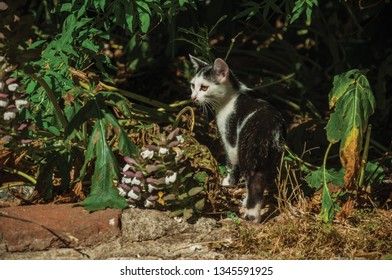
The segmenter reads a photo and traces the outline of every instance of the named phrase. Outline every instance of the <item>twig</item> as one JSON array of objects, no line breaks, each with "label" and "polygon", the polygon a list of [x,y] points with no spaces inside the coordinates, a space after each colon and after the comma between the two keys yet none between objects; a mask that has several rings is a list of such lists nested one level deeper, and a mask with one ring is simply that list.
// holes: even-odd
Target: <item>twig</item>
[{"label": "twig", "polygon": [[31,183],[35,185],[37,183],[36,179],[23,172],[16,169],[12,169],[7,167],[3,167],[3,170],[9,173],[16,174],[26,179],[31,182]]}]

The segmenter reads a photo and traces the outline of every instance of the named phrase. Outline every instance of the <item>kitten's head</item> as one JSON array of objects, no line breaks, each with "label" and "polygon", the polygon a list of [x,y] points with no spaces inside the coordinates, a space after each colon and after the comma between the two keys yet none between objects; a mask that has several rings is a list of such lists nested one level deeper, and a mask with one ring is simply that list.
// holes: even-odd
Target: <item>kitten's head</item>
[{"label": "kitten's head", "polygon": [[192,92],[191,98],[199,104],[208,106],[209,105],[217,109],[225,102],[232,98],[235,93],[246,88],[244,85],[239,82],[231,72],[225,61],[219,58],[215,60],[213,64],[210,64],[190,55],[190,59],[197,74],[192,79],[190,83]]}]

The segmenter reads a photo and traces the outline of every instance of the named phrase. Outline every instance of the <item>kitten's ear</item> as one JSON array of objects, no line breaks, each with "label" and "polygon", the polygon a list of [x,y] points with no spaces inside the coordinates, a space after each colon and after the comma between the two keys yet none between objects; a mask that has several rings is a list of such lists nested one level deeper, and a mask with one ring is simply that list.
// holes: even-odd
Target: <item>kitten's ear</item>
[{"label": "kitten's ear", "polygon": [[195,70],[197,71],[201,68],[206,66],[209,65],[206,61],[205,63],[204,61],[197,58],[189,54],[190,60],[192,63]]},{"label": "kitten's ear", "polygon": [[221,83],[225,82],[229,77],[229,73],[230,71],[228,66],[225,61],[219,58],[215,60],[213,68],[214,73],[217,80]]}]

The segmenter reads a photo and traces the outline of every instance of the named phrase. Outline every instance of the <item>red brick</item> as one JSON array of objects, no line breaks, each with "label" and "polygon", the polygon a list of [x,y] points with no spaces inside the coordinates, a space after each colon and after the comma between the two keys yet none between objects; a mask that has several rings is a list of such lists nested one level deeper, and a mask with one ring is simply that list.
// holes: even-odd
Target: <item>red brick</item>
[{"label": "red brick", "polygon": [[121,215],[121,210],[108,209],[90,213],[82,207],[74,207],[70,204],[52,205],[41,205],[0,208],[0,234],[9,252],[16,251],[32,251],[45,250],[51,248],[82,247],[96,245],[113,240],[121,235],[120,223]]}]

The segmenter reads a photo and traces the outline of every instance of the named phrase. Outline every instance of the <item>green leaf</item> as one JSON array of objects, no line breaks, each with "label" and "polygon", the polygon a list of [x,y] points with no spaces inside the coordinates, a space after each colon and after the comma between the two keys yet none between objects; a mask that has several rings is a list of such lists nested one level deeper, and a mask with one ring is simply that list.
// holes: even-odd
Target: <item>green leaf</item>
[{"label": "green leaf", "polygon": [[91,193],[88,196],[82,203],[88,211],[95,211],[110,208],[124,209],[128,207],[128,204],[124,198],[120,196],[118,191],[115,187],[114,183],[114,179],[118,179],[119,167],[116,158],[106,142],[106,121],[103,119],[98,119],[95,124],[90,140],[88,148],[86,158],[89,159],[96,157],[92,179]]},{"label": "green leaf", "polygon": [[47,129],[52,133],[57,136],[60,136],[61,133],[60,133],[59,129],[54,126],[49,126]]},{"label": "green leaf", "polygon": [[104,11],[105,7],[106,0],[100,0],[96,1],[92,1],[95,3],[98,3],[100,8],[101,8],[102,11]]},{"label": "green leaf", "polygon": [[[305,179],[308,184],[313,188],[318,189],[322,187],[324,180],[323,175],[324,177],[324,172],[323,167],[319,169],[314,171],[312,171],[307,175]],[[337,171],[333,169],[328,169],[330,170],[325,170],[326,182],[326,184],[331,183],[337,186],[343,186],[344,182],[344,176],[345,170],[341,169]]]},{"label": "green leaf", "polygon": [[328,223],[332,221],[334,217],[335,213],[335,211],[338,207],[335,203],[331,196],[327,185],[328,178],[328,172],[326,169],[325,165],[322,165],[320,169],[323,173],[323,178],[322,189],[323,187],[322,196],[322,200],[321,211],[319,215],[321,219],[324,223]]},{"label": "green leaf", "polygon": [[137,153],[139,153],[139,150],[137,146],[133,143],[131,141],[122,127],[118,122],[118,121],[112,114],[105,111],[104,114],[106,122],[106,123],[111,125],[118,139],[118,143],[119,149],[124,155],[131,156]]},{"label": "green leaf", "polygon": [[368,162],[367,161],[365,170],[366,180],[368,184],[381,183],[385,177],[385,173],[383,169],[380,165],[379,163]]},{"label": "green leaf", "polygon": [[85,160],[81,170],[79,180],[82,180],[86,173],[87,166],[94,160],[94,172],[92,178],[91,194],[81,203],[90,211],[94,211],[107,208],[117,208],[122,209],[127,207],[128,205],[124,198],[120,196],[113,181],[118,179],[120,171],[117,160],[107,141],[107,131],[113,131],[118,139],[118,149],[125,155],[133,155],[137,150],[136,146],[130,141],[125,132],[116,119],[107,109],[105,105],[105,100],[103,94],[97,94],[94,99],[89,100],[75,115],[66,128],[65,131],[66,142],[70,139],[80,127],[84,123],[96,119],[93,129],[91,133],[85,154]]},{"label": "green leaf", "polygon": [[328,187],[324,184],[323,186],[322,199],[322,206],[321,213],[319,214],[321,219],[324,223],[328,223],[332,221],[335,213],[335,208],[334,203],[329,192],[329,191]]},{"label": "green leaf", "polygon": [[195,180],[196,179],[200,184],[203,184],[208,176],[209,175],[205,172],[200,172],[198,173],[193,176]]},{"label": "green leaf", "polygon": [[39,46],[45,43],[47,41],[45,40],[40,40],[33,42],[27,49],[29,50],[34,49]]},{"label": "green leaf", "polygon": [[129,14],[127,15],[126,16],[126,23],[128,27],[128,29],[131,30],[129,31],[133,33],[134,29],[133,31],[133,25],[134,15],[130,14]]},{"label": "green leaf", "polygon": [[99,117],[99,113],[96,108],[94,100],[89,100],[75,115],[69,123],[65,129],[64,136],[68,142],[68,137],[72,135],[76,130],[80,129],[81,125],[85,122],[90,119],[97,118]]},{"label": "green leaf", "polygon": [[139,16],[141,31],[146,34],[149,29],[150,23],[150,15],[148,13],[141,11],[139,11]]},{"label": "green leaf", "polygon": [[82,42],[82,46],[87,49],[92,51],[95,52],[93,53],[98,52],[99,48],[99,46],[95,45],[91,40],[87,39],[86,39]]}]

